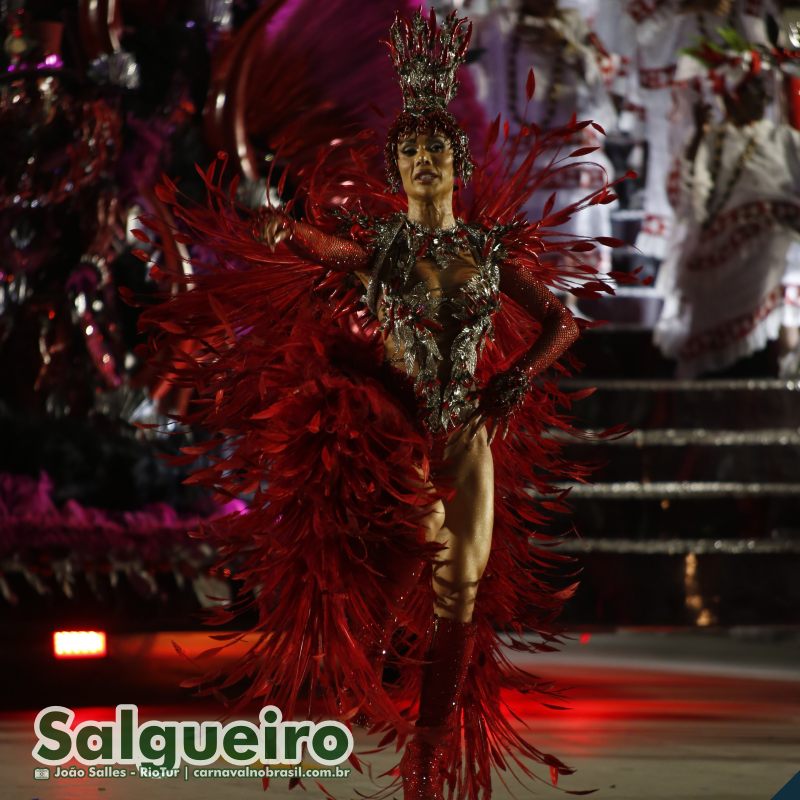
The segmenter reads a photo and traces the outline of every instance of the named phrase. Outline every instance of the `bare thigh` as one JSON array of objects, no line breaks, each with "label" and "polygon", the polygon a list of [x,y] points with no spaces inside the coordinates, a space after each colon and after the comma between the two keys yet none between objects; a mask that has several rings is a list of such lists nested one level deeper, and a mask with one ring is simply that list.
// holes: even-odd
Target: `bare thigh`
[{"label": "bare thigh", "polygon": [[434,483],[444,480],[456,490],[452,499],[442,501],[443,523],[432,539],[446,546],[434,575],[434,586],[437,596],[437,613],[467,621],[471,618],[478,585],[487,564],[491,549],[494,514],[494,477],[493,460],[484,425],[471,441],[459,431],[454,432],[445,448],[442,466],[433,478]]}]

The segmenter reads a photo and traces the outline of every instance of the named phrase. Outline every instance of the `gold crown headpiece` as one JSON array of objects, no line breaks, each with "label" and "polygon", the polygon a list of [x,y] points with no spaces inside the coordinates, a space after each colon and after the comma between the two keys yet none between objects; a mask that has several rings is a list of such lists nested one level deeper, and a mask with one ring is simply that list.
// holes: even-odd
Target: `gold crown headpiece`
[{"label": "gold crown headpiece", "polygon": [[426,20],[419,8],[410,22],[398,14],[390,30],[390,39],[386,42],[399,77],[403,100],[404,111],[414,114],[423,113],[432,109],[445,109],[459,87],[455,77],[458,67],[464,62],[472,31],[472,24],[467,18],[457,19],[455,10],[447,15],[438,30],[434,10]]}]

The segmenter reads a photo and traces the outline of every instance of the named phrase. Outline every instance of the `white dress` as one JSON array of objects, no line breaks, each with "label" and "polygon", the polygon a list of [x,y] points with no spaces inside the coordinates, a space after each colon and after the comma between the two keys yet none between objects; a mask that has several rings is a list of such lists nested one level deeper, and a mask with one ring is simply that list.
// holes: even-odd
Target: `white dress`
[{"label": "white dress", "polygon": [[[479,95],[491,119],[498,115],[508,121],[512,137],[518,132],[524,120],[551,129],[566,125],[574,113],[579,120],[591,118],[607,129],[614,125],[616,113],[604,82],[595,50],[589,43],[590,30],[578,10],[564,10],[552,23],[567,44],[561,49],[535,47],[520,37],[515,40],[516,11],[499,11],[481,21],[478,30],[478,46],[483,52],[479,62]],[[545,204],[553,191],[557,194],[554,210],[570,205],[602,187],[605,181],[614,178],[612,165],[602,150],[603,138],[592,127],[587,127],[579,139],[565,144],[560,151],[561,157],[581,146],[599,146],[600,150],[578,159],[566,159],[563,163],[582,162],[582,167],[567,170],[532,195],[525,208],[529,219],[540,218]],[[560,228],[568,233],[584,236],[611,236],[610,206],[597,204],[583,210]],[[596,259],[595,265],[606,272],[610,267],[610,253],[605,247],[588,256]],[[531,67],[535,73],[536,90],[532,101],[526,106],[526,83]],[[546,164],[556,153],[546,152],[539,158]],[[520,161],[528,154],[520,152]]]},{"label": "white dress", "polygon": [[[728,123],[709,130],[701,143],[693,166],[681,159],[681,184],[676,211],[676,237],[683,245],[668,253],[659,273],[656,289],[664,296],[664,308],[654,331],[654,342],[665,355],[678,361],[678,377],[693,377],[701,373],[723,369],[764,347],[769,340],[777,339],[781,324],[797,324],[797,314],[791,298],[797,295],[800,280],[796,256],[800,239],[800,131],[765,119],[740,128]],[[719,131],[723,131],[721,157],[713,156],[718,151]],[[751,142],[751,155],[743,162],[743,153]]]},{"label": "white dress", "polygon": [[730,16],[724,17],[707,13],[682,13],[680,0],[607,0],[607,12],[596,17],[595,24],[600,36],[610,49],[619,55],[622,65],[614,90],[625,98],[631,112],[638,112],[648,147],[647,171],[645,178],[644,220],[635,245],[646,255],[661,259],[665,257],[672,237],[673,210],[669,199],[670,177],[676,156],[685,145],[687,133],[691,135],[691,114],[692,98],[685,96],[689,89],[688,82],[682,80],[683,66],[690,58],[679,51],[695,44],[702,35],[718,41],[717,28],[731,25],[752,41],[766,42],[765,14],[776,11],[774,0],[735,0]]}]

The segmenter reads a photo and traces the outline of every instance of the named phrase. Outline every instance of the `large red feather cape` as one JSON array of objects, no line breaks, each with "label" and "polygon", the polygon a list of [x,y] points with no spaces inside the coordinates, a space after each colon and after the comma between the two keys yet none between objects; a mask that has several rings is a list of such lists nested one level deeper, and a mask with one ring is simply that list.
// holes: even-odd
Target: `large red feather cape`
[{"label": "large red feather cape", "polygon": [[[155,354],[174,353],[167,378],[194,396],[180,423],[207,431],[209,440],[186,450],[186,460],[204,459],[191,479],[226,497],[246,497],[249,510],[211,521],[197,533],[218,548],[220,564],[241,583],[236,601],[210,612],[209,625],[225,624],[247,611],[243,634],[220,634],[221,649],[244,639],[251,645],[239,661],[194,680],[198,694],[215,694],[235,714],[253,701],[279,706],[285,719],[351,718],[364,709],[383,738],[376,746],[399,748],[410,733],[433,597],[428,567],[405,602],[397,604],[386,571],[436,554],[420,542],[420,514],[434,496],[420,489],[419,468],[427,475],[431,458],[430,443],[398,394],[388,389],[374,322],[360,301],[362,287],[353,275],[329,271],[280,245],[275,252],[250,237],[251,213],[238,206],[224,174],[225,155],[203,173],[208,202],[192,203],[165,177],[157,192],[177,220],[177,239],[213,256],[193,265],[184,291],[145,311],[143,318]],[[569,410],[579,395],[561,390],[556,378],[572,369],[563,363],[542,377],[512,421],[508,437],[492,444],[496,484],[493,544],[474,613],[477,629],[476,654],[464,688],[463,742],[453,754],[451,786],[457,798],[490,797],[492,776],[540,779],[538,764],[552,782],[572,770],[555,757],[535,749],[511,718],[504,693],[518,691],[551,702],[559,690],[509,661],[508,650],[535,653],[552,650],[560,640],[559,612],[576,587],[574,561],[553,549],[556,537],[539,532],[553,513],[566,510],[560,480],[585,480],[589,470],[562,457],[559,431],[578,435]],[[501,154],[475,171],[469,207],[458,211],[469,224],[514,225],[503,239],[509,255],[502,268],[530,271],[551,286],[587,294],[610,290],[579,257],[598,243],[550,231],[586,205],[614,201],[611,185],[568,208],[556,210],[554,197],[541,220],[527,222],[518,214],[529,194],[564,166],[559,158],[534,170],[535,159],[591,122],[576,122],[553,134],[527,130],[496,148],[500,122],[494,122],[485,151]],[[375,138],[340,143],[334,156],[304,171],[299,195],[305,218],[330,231],[336,226],[326,207],[377,216],[403,207],[370,172]],[[495,341],[488,343],[477,372],[480,381],[506,366],[534,340],[538,325],[505,297],[495,317]],[[393,658],[399,677],[391,686],[376,686],[363,631],[374,630],[387,612],[394,621]],[[530,150],[521,167],[511,168],[517,148]],[[354,228],[351,234],[368,242],[368,233]]]}]

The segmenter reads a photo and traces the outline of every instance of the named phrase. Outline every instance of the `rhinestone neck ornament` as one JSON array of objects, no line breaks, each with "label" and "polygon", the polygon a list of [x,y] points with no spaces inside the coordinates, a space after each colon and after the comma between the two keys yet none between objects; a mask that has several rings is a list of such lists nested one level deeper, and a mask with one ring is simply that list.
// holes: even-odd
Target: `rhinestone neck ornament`
[{"label": "rhinestone neck ornament", "polygon": [[416,258],[430,258],[440,270],[446,270],[459,255],[461,251],[468,249],[466,239],[467,234],[466,225],[457,219],[455,225],[447,228],[429,228],[419,223],[406,218],[406,222],[409,230],[409,238],[411,249]]}]

